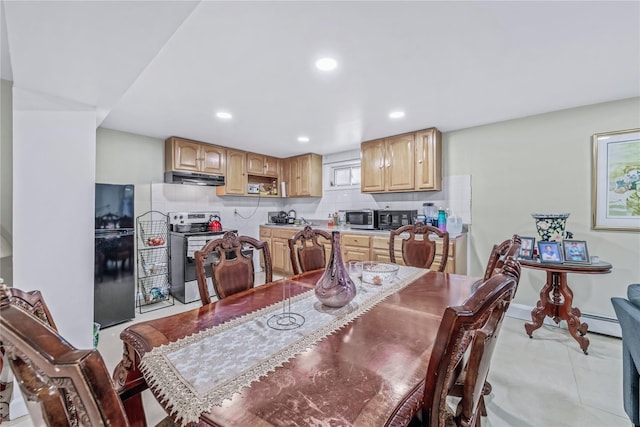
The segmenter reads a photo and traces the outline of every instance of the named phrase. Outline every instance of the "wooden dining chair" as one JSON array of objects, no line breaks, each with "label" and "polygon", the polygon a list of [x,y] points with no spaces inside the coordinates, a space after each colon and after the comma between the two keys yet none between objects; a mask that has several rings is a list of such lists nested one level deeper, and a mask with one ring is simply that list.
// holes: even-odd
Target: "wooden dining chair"
[{"label": "wooden dining chair", "polygon": [[490,254],[483,278],[484,282],[494,275],[501,272],[506,258],[510,256],[517,259],[521,244],[521,239],[518,234],[514,234],[511,239],[506,240],[498,245],[494,245]]},{"label": "wooden dining chair", "polygon": [[268,244],[248,236],[239,236],[233,232],[226,232],[222,238],[209,241],[200,251],[196,251],[194,256],[196,265],[196,276],[201,299],[203,306],[211,303],[205,268],[211,268],[211,276],[212,286],[218,298],[222,299],[238,292],[249,289],[254,287],[255,275],[253,256],[254,251],[258,251],[261,255],[265,273],[265,283],[272,281],[272,262]]},{"label": "wooden dining chair", "polygon": [[[32,314],[36,318],[56,330],[57,328],[50,312],[40,292],[36,290],[27,292],[21,290],[13,287],[7,287],[0,278],[0,292],[5,293],[10,303],[18,306]],[[11,397],[11,391],[4,392],[8,387],[10,391],[13,387],[13,377],[7,374],[6,378],[0,379],[0,409],[0,413],[8,414]],[[4,374],[5,350],[0,339],[0,373]]]},{"label": "wooden dining chair", "polygon": [[[494,275],[486,281],[460,306],[448,307],[445,311],[429,361],[425,382],[421,416],[422,426],[480,426],[480,417],[487,414],[484,403],[485,383],[489,370],[492,356],[506,311],[516,291],[520,275],[520,264],[513,256],[506,258],[501,272]],[[458,400],[455,407],[450,407],[450,402]]]},{"label": "wooden dining chair", "polygon": [[304,229],[299,231],[288,240],[289,252],[294,276],[308,271],[325,268],[327,263],[325,245],[331,246],[331,234],[325,231],[312,228],[306,225]]},{"label": "wooden dining chair", "polygon": [[[0,338],[6,351],[8,362],[25,398],[30,415],[37,425],[62,426],[116,426],[145,425],[145,419],[132,420],[128,418],[121,400],[115,389],[103,359],[97,349],[85,350],[76,349],[69,343],[48,323],[44,322],[21,304],[17,298],[10,296],[15,290],[8,292],[6,288],[0,290]],[[174,424],[170,418],[162,421],[161,425],[165,426]]]},{"label": "wooden dining chair", "polygon": [[[395,230],[390,230],[389,245],[389,254],[391,263],[396,263],[395,248],[395,239],[398,237],[402,238],[402,254],[404,265],[425,268],[431,268],[437,255],[441,258],[437,270],[441,272],[445,270],[448,256],[449,244],[449,234],[435,227],[418,222],[417,224],[403,226]],[[403,239],[400,235],[405,233],[409,236]]]}]

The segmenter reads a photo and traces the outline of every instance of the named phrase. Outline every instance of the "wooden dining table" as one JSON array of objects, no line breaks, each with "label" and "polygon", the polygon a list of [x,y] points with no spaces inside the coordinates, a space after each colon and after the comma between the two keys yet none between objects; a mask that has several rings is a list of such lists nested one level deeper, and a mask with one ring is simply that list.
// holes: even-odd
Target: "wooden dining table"
[{"label": "wooden dining table", "polygon": [[[460,304],[468,298],[477,279],[472,277],[425,270],[423,274],[396,292],[389,295],[354,319],[224,400],[220,405],[214,405],[200,414],[197,425],[227,426],[301,426],[305,425],[392,426],[406,425],[421,405],[425,376],[439,326],[446,307]],[[277,303],[283,299],[283,281],[274,281],[195,309],[153,320],[140,322],[126,328],[120,335],[123,342],[123,358],[114,371],[113,378],[124,399],[125,408],[133,425],[145,425],[141,393],[149,387],[162,406],[171,414],[175,409],[167,397],[167,389],[162,393],[140,366],[144,355],[164,346],[210,329]],[[311,291],[324,270],[317,270],[292,277],[286,284],[292,297]],[[242,342],[237,345],[252,346],[252,342]]]}]

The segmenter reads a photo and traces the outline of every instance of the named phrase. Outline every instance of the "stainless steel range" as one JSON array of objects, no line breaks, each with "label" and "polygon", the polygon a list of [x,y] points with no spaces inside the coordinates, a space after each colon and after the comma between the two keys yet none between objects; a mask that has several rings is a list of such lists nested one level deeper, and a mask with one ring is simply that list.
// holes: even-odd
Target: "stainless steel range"
[{"label": "stainless steel range", "polygon": [[[199,250],[209,241],[220,237],[227,231],[238,231],[223,228],[219,231],[210,231],[209,222],[213,220],[221,221],[219,212],[213,211],[205,212],[169,212],[170,236],[170,256],[172,295],[182,303],[189,303],[200,299],[196,277],[194,253]],[[205,275],[211,278],[211,271],[207,266]],[[213,288],[209,292],[214,295]],[[208,265],[210,260],[206,260]]]}]

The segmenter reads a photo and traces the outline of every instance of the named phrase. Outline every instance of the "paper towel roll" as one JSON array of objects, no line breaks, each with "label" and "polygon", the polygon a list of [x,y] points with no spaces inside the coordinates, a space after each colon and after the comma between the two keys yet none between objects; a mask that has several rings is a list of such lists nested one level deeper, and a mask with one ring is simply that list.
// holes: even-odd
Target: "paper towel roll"
[{"label": "paper towel roll", "polygon": [[286,183],[283,181],[281,181],[281,197],[287,197],[286,192]]}]

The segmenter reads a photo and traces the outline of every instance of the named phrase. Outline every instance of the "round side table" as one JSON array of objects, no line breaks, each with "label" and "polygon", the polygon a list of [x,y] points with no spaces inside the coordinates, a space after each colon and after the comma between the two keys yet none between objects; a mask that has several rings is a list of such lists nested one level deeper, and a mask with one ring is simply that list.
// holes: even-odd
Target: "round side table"
[{"label": "round side table", "polygon": [[588,354],[589,339],[585,336],[588,328],[588,324],[580,321],[581,312],[579,308],[572,306],[573,293],[568,284],[567,279],[567,273],[588,274],[605,274],[611,272],[612,267],[610,263],[600,261],[592,264],[544,263],[537,260],[519,260],[522,267],[546,271],[547,278],[546,282],[540,293],[540,299],[531,313],[532,321],[524,324],[526,332],[531,339],[533,331],[541,327],[546,316],[552,317],[557,325],[562,319],[567,321],[569,331],[572,336],[579,344],[584,353]]}]

